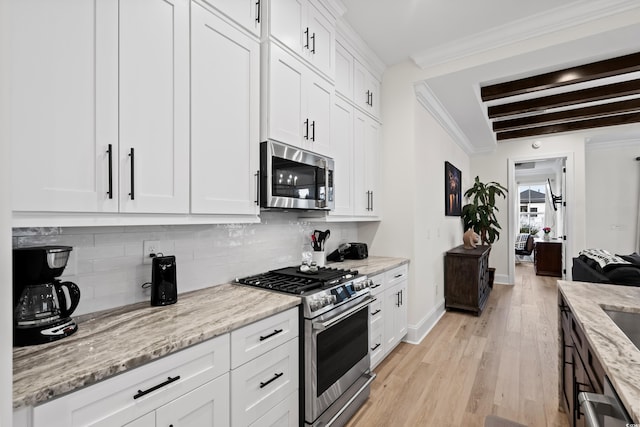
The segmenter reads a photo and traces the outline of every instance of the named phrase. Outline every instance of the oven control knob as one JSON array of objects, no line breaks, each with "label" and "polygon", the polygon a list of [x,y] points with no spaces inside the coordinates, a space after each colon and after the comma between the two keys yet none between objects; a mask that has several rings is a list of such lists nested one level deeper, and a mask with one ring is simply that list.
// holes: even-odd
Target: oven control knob
[{"label": "oven control knob", "polygon": [[355,291],[359,291],[368,288],[366,287],[370,287],[370,285],[371,280],[367,279],[353,284],[353,287]]}]

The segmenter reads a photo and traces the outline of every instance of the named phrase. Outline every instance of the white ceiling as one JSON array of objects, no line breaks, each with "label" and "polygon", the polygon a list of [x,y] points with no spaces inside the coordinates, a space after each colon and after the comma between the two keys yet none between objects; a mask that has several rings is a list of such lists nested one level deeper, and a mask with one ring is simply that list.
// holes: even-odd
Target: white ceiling
[{"label": "white ceiling", "polygon": [[[424,73],[422,89],[429,109],[463,148],[470,153],[492,151],[497,144],[486,115],[486,105],[481,102],[479,92],[480,85],[509,80],[640,51],[640,3],[636,0],[481,0],[341,0],[347,9],[344,18],[388,67],[411,59]],[[624,139],[640,137],[640,125],[627,125],[619,127],[583,132],[585,138],[606,139]]]}]

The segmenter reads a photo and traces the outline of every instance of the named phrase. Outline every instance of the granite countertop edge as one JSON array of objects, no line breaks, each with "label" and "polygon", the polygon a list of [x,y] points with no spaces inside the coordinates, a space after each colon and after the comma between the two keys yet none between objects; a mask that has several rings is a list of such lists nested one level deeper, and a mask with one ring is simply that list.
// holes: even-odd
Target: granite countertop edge
[{"label": "granite countertop edge", "polygon": [[615,285],[580,282],[558,281],[559,289],[584,332],[586,338],[627,410],[635,423],[640,423],[640,351],[609,317],[602,308],[640,313],[640,287],[634,287]]},{"label": "granite countertop edge", "polygon": [[[74,335],[52,343],[26,347],[14,347],[13,409],[37,405],[135,368],[181,350],[299,305],[301,301],[299,297],[228,283],[180,294],[176,304],[163,307],[150,307],[147,301],[76,317],[80,328]],[[401,258],[372,256],[367,259],[328,263],[329,267],[358,270],[360,274],[375,275],[408,263],[409,259]],[[50,373],[57,369],[64,372],[62,377],[51,377]],[[249,305],[252,300],[259,300],[260,304],[255,306]],[[236,304],[238,298],[247,304]],[[134,340],[142,334],[145,340]],[[69,372],[68,366],[73,366],[73,373]]]}]

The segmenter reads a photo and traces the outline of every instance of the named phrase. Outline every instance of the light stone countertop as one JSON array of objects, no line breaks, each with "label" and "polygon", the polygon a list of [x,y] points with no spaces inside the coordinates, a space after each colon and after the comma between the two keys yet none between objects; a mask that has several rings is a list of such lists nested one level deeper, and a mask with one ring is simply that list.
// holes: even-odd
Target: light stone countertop
[{"label": "light stone countertop", "polygon": [[640,287],[609,285],[579,282],[558,281],[560,291],[564,296],[573,313],[576,320],[584,331],[586,337],[628,412],[633,419],[635,423],[640,423],[640,351],[609,317],[602,308],[631,312],[640,313]]},{"label": "light stone countertop", "polygon": [[95,383],[121,372],[137,367],[171,353],[228,332],[300,304],[298,297],[241,286],[224,284],[178,295],[178,303],[162,307],[151,307],[148,301],[84,316],[79,319],[79,330],[71,336],[48,344],[17,348],[13,349],[13,409],[38,404],[55,397]]},{"label": "light stone countertop", "polygon": [[[147,301],[78,317],[79,330],[71,336],[48,344],[13,349],[13,408],[36,405],[58,396],[95,383],[127,370],[135,368],[169,354],[228,332],[300,304],[300,297],[240,285],[224,284],[178,295],[178,303],[163,307],[151,307]],[[378,274],[409,262],[406,258],[380,257],[372,256],[367,259],[328,263],[328,267],[358,270],[360,274]]]}]

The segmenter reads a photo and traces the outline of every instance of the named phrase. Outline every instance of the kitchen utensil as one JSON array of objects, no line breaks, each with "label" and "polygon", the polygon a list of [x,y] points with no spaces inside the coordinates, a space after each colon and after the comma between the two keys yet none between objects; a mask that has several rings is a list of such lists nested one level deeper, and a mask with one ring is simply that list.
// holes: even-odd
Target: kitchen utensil
[{"label": "kitchen utensil", "polygon": [[77,331],[77,325],[70,316],[78,306],[80,297],[80,291],[77,285],[71,282],[62,282],[56,278],[62,274],[68,260],[72,247],[64,246],[40,246],[42,247],[19,248],[13,250],[14,331],[14,345],[23,346],[49,342],[66,337]]}]

